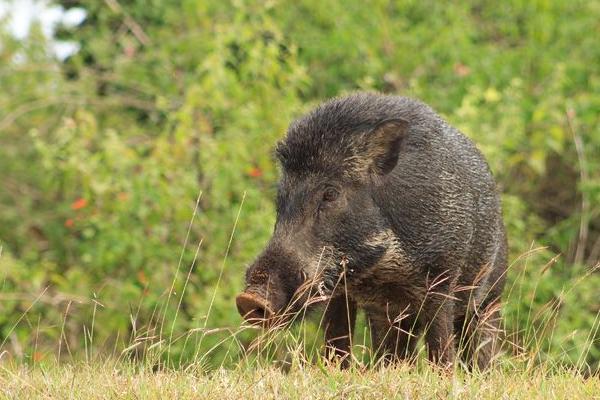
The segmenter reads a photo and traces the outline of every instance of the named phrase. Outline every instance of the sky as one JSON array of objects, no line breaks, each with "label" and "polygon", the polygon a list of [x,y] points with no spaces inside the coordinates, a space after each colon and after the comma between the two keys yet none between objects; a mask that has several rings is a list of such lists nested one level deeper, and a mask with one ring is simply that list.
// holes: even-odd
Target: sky
[{"label": "sky", "polygon": [[63,41],[52,40],[53,32],[57,24],[61,23],[67,26],[75,26],[81,23],[85,18],[85,11],[80,8],[73,8],[65,11],[61,6],[49,5],[47,0],[0,0],[0,19],[7,18],[7,23],[8,29],[16,38],[25,38],[29,31],[31,24],[36,20],[40,22],[43,32],[51,41],[51,49],[58,58],[63,59],[78,50],[77,44]]}]

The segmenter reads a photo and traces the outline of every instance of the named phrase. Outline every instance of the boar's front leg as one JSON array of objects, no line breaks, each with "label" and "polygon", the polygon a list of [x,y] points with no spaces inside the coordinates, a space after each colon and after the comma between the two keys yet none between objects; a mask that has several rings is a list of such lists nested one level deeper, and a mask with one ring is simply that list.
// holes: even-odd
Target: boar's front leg
[{"label": "boar's front leg", "polygon": [[414,361],[416,340],[418,339],[419,328],[413,316],[409,313],[403,312],[398,315],[391,314],[377,310],[369,310],[367,316],[370,329],[373,350],[377,360],[383,362],[384,365],[401,361]]},{"label": "boar's front leg", "polygon": [[345,369],[350,366],[351,358],[352,335],[354,328],[356,317],[356,311],[357,307],[355,302],[344,294],[335,297],[330,300],[326,308],[324,316],[325,336],[325,343],[326,347],[325,351],[326,359],[331,360],[336,359],[340,360],[340,368]]},{"label": "boar's front leg", "polygon": [[426,325],[425,332],[425,341],[427,348],[429,361],[442,367],[449,368],[453,363],[455,354],[453,326],[454,324],[454,305],[452,299],[444,299],[439,302],[435,301],[430,302],[425,308],[425,320],[430,322]]}]

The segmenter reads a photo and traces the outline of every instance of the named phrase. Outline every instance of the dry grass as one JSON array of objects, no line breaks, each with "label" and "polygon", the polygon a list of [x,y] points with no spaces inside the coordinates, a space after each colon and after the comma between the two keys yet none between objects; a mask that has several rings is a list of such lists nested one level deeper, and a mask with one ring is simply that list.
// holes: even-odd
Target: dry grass
[{"label": "dry grass", "polygon": [[[178,339],[170,333],[168,342],[161,341],[147,348],[140,360],[132,356],[137,344],[127,347],[115,358],[106,360],[99,352],[90,352],[87,361],[77,361],[72,358],[66,362],[51,358],[41,361],[34,361],[33,366],[11,357],[9,353],[0,351],[0,399],[56,398],[61,399],[110,399],[114,398],[149,399],[155,398],[250,399],[327,399],[332,398],[399,399],[547,399],[558,398],[581,399],[600,399],[600,375],[585,377],[581,371],[592,372],[580,362],[571,370],[540,356],[542,335],[549,323],[542,324],[541,335],[531,328],[525,330],[526,345],[521,349],[508,339],[503,342],[505,348],[490,371],[469,373],[457,365],[453,372],[443,372],[428,365],[422,345],[415,365],[403,364],[385,368],[374,358],[364,334],[362,341],[354,342],[354,362],[350,370],[342,371],[334,366],[328,366],[314,343],[307,341],[307,331],[316,332],[301,319],[294,330],[281,329],[287,324],[260,333],[252,342],[243,347],[236,337],[245,330],[257,328],[245,325],[237,329],[201,329],[202,337],[215,333],[225,336],[215,347],[238,346],[245,357],[207,369],[207,359],[211,353],[196,354],[191,363],[178,365],[169,361],[172,341]],[[589,349],[598,342],[593,340],[598,321],[594,321],[588,344],[582,351],[582,363]],[[156,370],[158,365],[174,367]],[[537,321],[531,316],[528,321]]]},{"label": "dry grass", "polygon": [[0,367],[0,394],[2,398],[13,399],[50,398],[101,399],[124,398],[139,399],[170,398],[235,399],[317,399],[340,398],[383,399],[430,399],[545,399],[558,398],[581,399],[600,399],[600,381],[599,377],[586,378],[566,370],[550,373],[542,367],[528,369],[524,363],[520,366],[507,364],[483,374],[467,374],[459,371],[452,374],[444,374],[426,366],[401,365],[391,368],[341,371],[337,369],[314,366],[295,366],[286,372],[273,367],[250,368],[242,367],[232,370],[220,369],[210,373],[178,371],[153,372],[151,368],[142,368],[116,362],[103,362],[29,368],[24,366]]}]

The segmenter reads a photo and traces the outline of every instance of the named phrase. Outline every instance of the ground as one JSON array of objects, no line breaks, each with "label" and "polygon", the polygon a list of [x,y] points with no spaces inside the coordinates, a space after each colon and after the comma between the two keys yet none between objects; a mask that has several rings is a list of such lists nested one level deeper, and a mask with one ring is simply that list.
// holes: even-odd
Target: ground
[{"label": "ground", "polygon": [[546,368],[525,365],[517,366],[507,364],[484,374],[469,374],[462,372],[447,374],[425,367],[417,368],[407,365],[390,368],[342,371],[336,369],[315,366],[293,367],[287,372],[271,367],[249,369],[241,368],[230,370],[222,369],[206,373],[190,370],[158,372],[143,368],[111,362],[88,363],[30,367],[0,365],[0,397],[10,399],[56,398],[61,399],[110,399],[114,398],[137,399],[176,399],[191,398],[214,399],[328,399],[333,398],[390,399],[549,399],[557,398],[582,399],[600,399],[600,379],[596,377],[586,378],[568,371],[549,372]]}]

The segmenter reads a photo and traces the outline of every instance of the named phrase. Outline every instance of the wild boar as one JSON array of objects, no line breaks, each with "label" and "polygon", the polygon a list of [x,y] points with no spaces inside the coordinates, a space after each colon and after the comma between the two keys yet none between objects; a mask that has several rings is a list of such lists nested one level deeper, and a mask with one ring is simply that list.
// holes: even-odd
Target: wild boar
[{"label": "wild boar", "polygon": [[483,156],[469,139],[446,122],[427,105],[409,98],[371,93],[358,93],[328,101],[291,124],[284,139],[275,148],[282,169],[276,200],[276,221],[272,237],[263,251],[246,271],[246,290],[235,299],[240,314],[249,321],[266,323],[277,317],[295,315],[315,298],[325,303],[324,323],[327,354],[340,358],[342,367],[349,366],[353,331],[357,309],[365,311],[370,328],[374,349],[389,362],[413,357],[417,339],[422,336],[431,362],[444,366],[452,365],[457,353],[468,368],[486,368],[493,356],[500,320],[500,302],[507,262],[507,244],[499,197],[493,177]]}]

